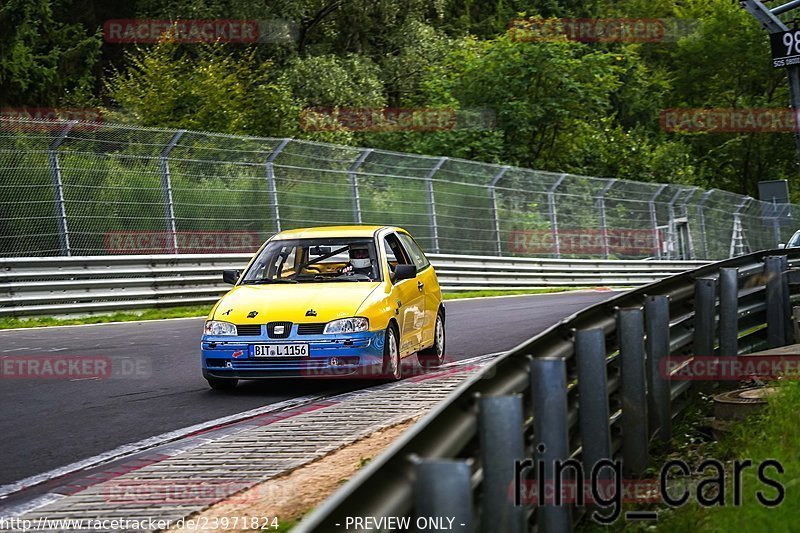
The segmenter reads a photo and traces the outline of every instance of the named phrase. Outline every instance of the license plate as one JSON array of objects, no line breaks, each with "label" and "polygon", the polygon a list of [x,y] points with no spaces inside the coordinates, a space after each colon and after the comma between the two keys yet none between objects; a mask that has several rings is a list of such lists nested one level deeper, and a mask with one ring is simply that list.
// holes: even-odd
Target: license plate
[{"label": "license plate", "polygon": [[305,357],[309,356],[309,351],[308,344],[267,344],[263,345],[253,345],[253,357]]}]

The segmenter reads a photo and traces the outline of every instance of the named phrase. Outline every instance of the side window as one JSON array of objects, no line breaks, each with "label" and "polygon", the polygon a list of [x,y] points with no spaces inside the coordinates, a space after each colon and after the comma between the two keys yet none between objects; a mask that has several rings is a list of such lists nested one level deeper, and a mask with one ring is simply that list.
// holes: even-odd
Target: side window
[{"label": "side window", "polygon": [[413,239],[409,236],[399,232],[398,237],[410,255],[413,262],[419,271],[425,268],[430,264],[422,251]]},{"label": "side window", "polygon": [[393,272],[395,264],[411,264],[411,261],[407,253],[403,248],[395,234],[388,234],[384,239],[384,246],[389,264],[390,271]]}]

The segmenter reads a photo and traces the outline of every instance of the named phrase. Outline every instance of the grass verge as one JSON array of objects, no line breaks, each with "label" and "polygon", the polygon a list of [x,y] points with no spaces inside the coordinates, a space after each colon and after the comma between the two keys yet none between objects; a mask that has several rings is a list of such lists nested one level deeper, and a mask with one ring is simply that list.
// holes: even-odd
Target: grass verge
[{"label": "grass verge", "polygon": [[[0,329],[26,328],[48,326],[87,324],[149,320],[206,316],[213,305],[192,306],[163,308],[151,308],[134,311],[128,311],[69,318],[51,317],[32,317],[26,318],[6,317],[0,318]],[[539,294],[561,292],[582,289],[569,287],[554,287],[538,289],[505,291],[492,290],[474,291],[459,293],[444,293],[444,300],[466,298],[527,294]]]}]

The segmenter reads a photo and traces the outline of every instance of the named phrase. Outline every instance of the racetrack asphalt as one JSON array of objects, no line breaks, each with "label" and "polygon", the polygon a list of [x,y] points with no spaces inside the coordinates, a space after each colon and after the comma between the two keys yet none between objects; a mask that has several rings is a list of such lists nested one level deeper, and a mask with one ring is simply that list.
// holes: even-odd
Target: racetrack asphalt
[{"label": "racetrack asphalt", "polygon": [[[300,396],[312,394],[332,394],[369,386],[370,382],[326,381],[241,382],[235,391],[228,393],[211,392],[199,371],[200,339],[203,318],[69,327],[0,331],[0,356],[64,356],[125,357],[145,370],[131,376],[108,379],[2,379],[0,385],[0,444],[4,453],[0,457],[0,484],[11,483],[148,437]],[[578,310],[611,297],[612,292],[569,292],[565,293],[446,301],[447,357],[456,360],[508,350]]]}]

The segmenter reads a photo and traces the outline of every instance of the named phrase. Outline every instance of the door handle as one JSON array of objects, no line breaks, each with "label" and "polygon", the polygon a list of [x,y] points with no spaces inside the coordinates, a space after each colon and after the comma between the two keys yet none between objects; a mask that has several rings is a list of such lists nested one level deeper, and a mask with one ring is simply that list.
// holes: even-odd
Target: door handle
[{"label": "door handle", "polygon": [[421,291],[423,290],[424,284],[423,282],[418,282],[417,287],[418,285],[418,290]]}]

